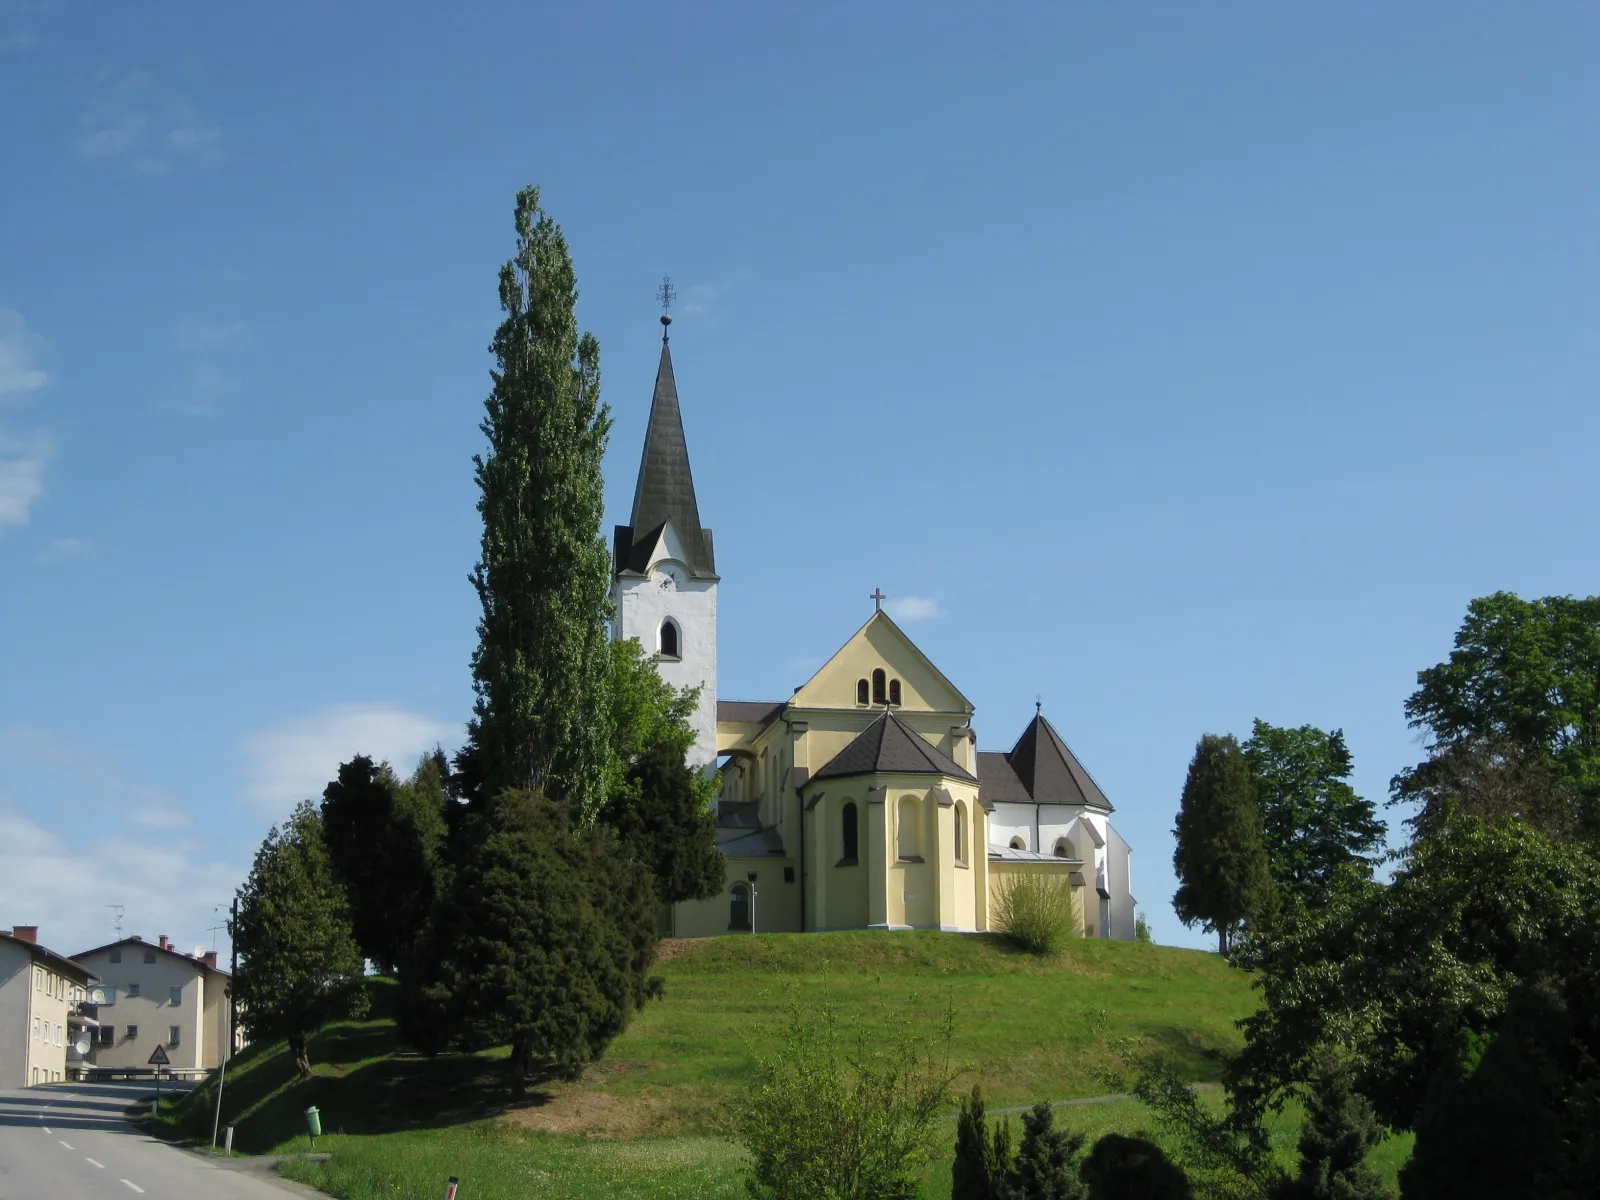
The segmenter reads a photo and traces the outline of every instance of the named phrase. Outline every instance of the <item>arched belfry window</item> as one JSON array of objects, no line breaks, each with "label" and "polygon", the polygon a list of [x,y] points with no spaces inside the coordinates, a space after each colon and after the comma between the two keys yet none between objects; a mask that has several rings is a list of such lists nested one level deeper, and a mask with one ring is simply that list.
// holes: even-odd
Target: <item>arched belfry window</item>
[{"label": "arched belfry window", "polygon": [[680,649],[679,630],[675,623],[669,619],[662,623],[659,633],[659,652],[663,658],[676,660],[681,658]]},{"label": "arched belfry window", "polygon": [[858,680],[856,696],[857,703],[861,705],[866,705],[870,703],[869,685],[867,679],[863,678]]},{"label": "arched belfry window", "polygon": [[731,898],[729,929],[734,930],[749,930],[751,926],[750,921],[750,892],[747,884],[740,882],[733,886]]},{"label": "arched belfry window", "polygon": [[901,682],[897,679],[893,679],[889,681],[888,690],[888,703],[892,706],[900,706],[902,702],[901,697]]},{"label": "arched belfry window", "polygon": [[1010,840],[1009,847],[1015,850],[1026,850],[1026,845],[1024,839],[1020,837],[1014,837]]},{"label": "arched belfry window", "polygon": [[886,686],[886,675],[884,670],[880,668],[874,670],[872,674],[872,703],[880,705],[887,703]]},{"label": "arched belfry window", "polygon": [[1058,839],[1055,844],[1054,851],[1054,855],[1059,858],[1072,858],[1072,848],[1067,839],[1063,837]]},{"label": "arched belfry window", "polygon": [[858,861],[858,813],[856,805],[852,802],[848,802],[843,806],[841,827],[842,839],[842,848],[841,865],[855,865]]}]

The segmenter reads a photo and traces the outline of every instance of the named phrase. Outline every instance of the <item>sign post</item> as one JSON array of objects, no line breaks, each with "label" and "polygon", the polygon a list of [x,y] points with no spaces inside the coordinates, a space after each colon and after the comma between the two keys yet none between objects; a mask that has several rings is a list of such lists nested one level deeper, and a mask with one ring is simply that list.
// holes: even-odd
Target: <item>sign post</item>
[{"label": "sign post", "polygon": [[155,1068],[156,1099],[152,1111],[152,1116],[157,1114],[159,1104],[161,1069],[171,1064],[164,1045],[158,1043],[148,1060],[148,1064]]}]

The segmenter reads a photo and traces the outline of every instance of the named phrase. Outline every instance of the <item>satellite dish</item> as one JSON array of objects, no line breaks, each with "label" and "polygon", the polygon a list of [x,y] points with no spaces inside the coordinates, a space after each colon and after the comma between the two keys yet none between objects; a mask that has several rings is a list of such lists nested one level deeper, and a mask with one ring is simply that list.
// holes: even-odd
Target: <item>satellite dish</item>
[{"label": "satellite dish", "polygon": [[74,1044],[74,1049],[80,1057],[86,1055],[89,1051],[91,1047],[90,1039],[85,1035],[80,1034],[79,1038]]}]

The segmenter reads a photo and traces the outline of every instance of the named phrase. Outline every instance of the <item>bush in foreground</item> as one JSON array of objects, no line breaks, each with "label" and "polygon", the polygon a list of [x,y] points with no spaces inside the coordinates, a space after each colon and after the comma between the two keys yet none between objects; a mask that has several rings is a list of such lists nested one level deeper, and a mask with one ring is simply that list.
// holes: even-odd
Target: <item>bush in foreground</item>
[{"label": "bush in foreground", "polygon": [[953,1016],[947,1016],[939,1036],[918,1036],[905,1020],[892,1020],[890,1035],[874,1047],[862,1036],[846,1039],[832,1010],[816,1016],[796,1010],[778,1050],[760,1064],[761,1077],[737,1119],[738,1137],[751,1158],[749,1192],[759,1200],[909,1200],[919,1194],[915,1167],[927,1158],[929,1128],[950,1097]]},{"label": "bush in foreground", "polygon": [[1055,956],[1076,933],[1070,883],[1064,875],[1027,872],[1003,878],[996,889],[994,907],[994,924],[997,929],[1034,954]]}]

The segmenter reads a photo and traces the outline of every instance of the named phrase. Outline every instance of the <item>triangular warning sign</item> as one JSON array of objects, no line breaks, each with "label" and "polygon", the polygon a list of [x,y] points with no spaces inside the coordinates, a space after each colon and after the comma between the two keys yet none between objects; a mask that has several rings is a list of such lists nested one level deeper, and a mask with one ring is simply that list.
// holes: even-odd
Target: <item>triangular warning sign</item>
[{"label": "triangular warning sign", "polygon": [[170,1060],[163,1045],[158,1044],[147,1061],[149,1065],[163,1066],[170,1065]]}]

